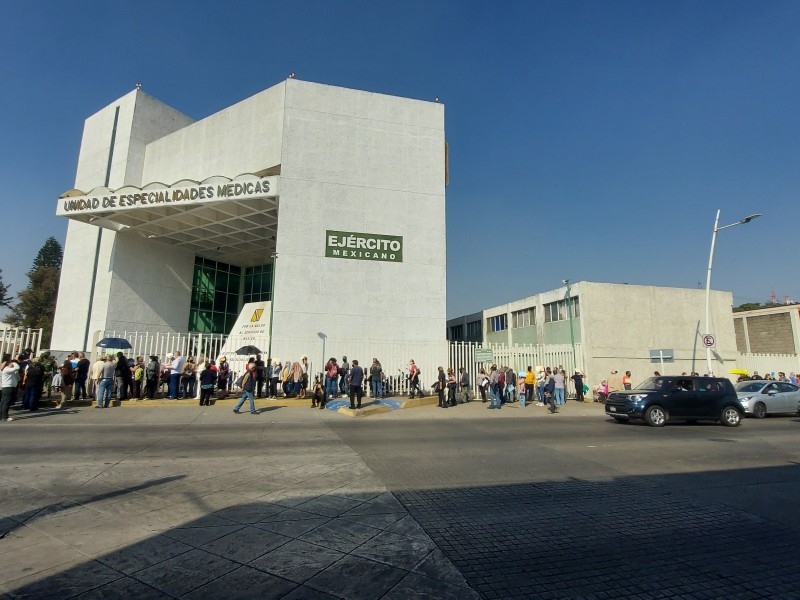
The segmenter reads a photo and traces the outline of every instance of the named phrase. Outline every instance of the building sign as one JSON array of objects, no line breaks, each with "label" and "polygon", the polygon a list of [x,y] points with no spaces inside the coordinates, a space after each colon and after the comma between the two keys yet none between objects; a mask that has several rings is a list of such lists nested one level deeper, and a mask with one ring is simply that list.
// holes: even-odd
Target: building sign
[{"label": "building sign", "polygon": [[326,230],[325,257],[396,262],[403,262],[403,237],[399,236]]},{"label": "building sign", "polygon": [[138,207],[177,206],[187,206],[230,200],[242,200],[277,196],[277,177],[265,177],[249,176],[229,181],[217,177],[213,178],[215,182],[192,183],[188,185],[158,186],[146,186],[145,190],[132,186],[123,187],[115,191],[103,189],[103,193],[78,196],[64,196],[59,199],[56,214],[62,216],[70,216],[78,214],[106,213],[133,209]]},{"label": "building sign", "polygon": [[494,362],[493,351],[491,348],[475,348],[475,361],[478,363],[490,363]]}]

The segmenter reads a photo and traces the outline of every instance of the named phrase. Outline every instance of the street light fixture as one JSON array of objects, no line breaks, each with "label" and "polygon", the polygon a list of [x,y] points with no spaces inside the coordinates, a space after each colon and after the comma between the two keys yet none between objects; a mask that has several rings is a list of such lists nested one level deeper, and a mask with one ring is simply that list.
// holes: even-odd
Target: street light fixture
[{"label": "street light fixture", "polygon": [[[711,333],[710,322],[710,293],[712,266],[717,232],[735,226],[749,223],[754,219],[761,217],[761,214],[752,214],[734,223],[720,227],[718,224],[720,216],[720,210],[718,209],[716,215],[712,237],[710,253],[707,271],[706,291],[705,300],[705,324],[706,334]],[[706,347],[707,369],[709,375],[713,374],[711,358],[711,349],[709,345]]]},{"label": "street light fixture", "polygon": [[574,337],[573,320],[571,301],[571,294],[570,279],[565,279],[561,282],[566,285],[567,289],[566,294],[566,303],[568,314],[570,334],[573,362],[573,369],[578,369],[576,358],[575,341]]}]

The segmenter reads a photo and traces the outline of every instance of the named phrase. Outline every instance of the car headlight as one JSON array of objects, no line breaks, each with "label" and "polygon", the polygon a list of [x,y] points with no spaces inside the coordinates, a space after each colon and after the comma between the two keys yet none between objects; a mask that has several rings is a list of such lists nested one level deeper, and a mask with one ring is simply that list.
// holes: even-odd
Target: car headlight
[{"label": "car headlight", "polygon": [[740,402],[743,404],[745,404],[751,400],[751,397],[747,396],[749,397],[746,397],[740,398]]},{"label": "car headlight", "polygon": [[637,395],[633,395],[629,396],[629,400],[633,402],[638,402],[643,400],[648,396],[645,394],[635,394]]}]

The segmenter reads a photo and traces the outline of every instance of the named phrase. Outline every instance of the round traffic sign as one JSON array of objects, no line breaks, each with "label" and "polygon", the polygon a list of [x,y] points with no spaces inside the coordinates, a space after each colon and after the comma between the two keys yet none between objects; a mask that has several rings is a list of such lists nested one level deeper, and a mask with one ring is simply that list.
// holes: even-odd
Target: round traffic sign
[{"label": "round traffic sign", "polygon": [[712,334],[704,334],[702,337],[703,345],[707,348],[711,348],[715,347],[715,336]]}]

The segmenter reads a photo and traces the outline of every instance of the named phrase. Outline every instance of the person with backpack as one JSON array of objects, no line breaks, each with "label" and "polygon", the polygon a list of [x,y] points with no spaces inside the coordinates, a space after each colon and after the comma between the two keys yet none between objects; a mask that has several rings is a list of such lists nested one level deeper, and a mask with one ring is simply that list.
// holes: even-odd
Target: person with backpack
[{"label": "person with backpack", "polygon": [[544,394],[545,396],[545,403],[549,405],[549,410],[552,415],[558,412],[555,401],[556,381],[551,371],[551,373],[545,386]]},{"label": "person with backpack", "polygon": [[133,374],[132,378],[133,384],[132,396],[138,400],[142,399],[144,384],[144,371],[145,373],[143,358],[143,357],[137,357],[136,362],[133,368]]},{"label": "person with backpack", "polygon": [[255,361],[248,364],[247,370],[235,384],[242,389],[242,395],[233,412],[240,415],[240,407],[244,404],[245,400],[249,400],[250,409],[250,413],[254,415],[259,414],[255,407],[254,398],[254,393],[256,388],[257,372]]},{"label": "person with backpack", "polygon": [[501,406],[506,403],[505,389],[506,387],[506,367],[502,367],[497,370],[497,387],[499,398],[499,403]]},{"label": "person with backpack", "polygon": [[516,384],[516,374],[511,368],[507,368],[506,371],[505,384],[506,382],[506,402],[511,403],[515,402]]}]

